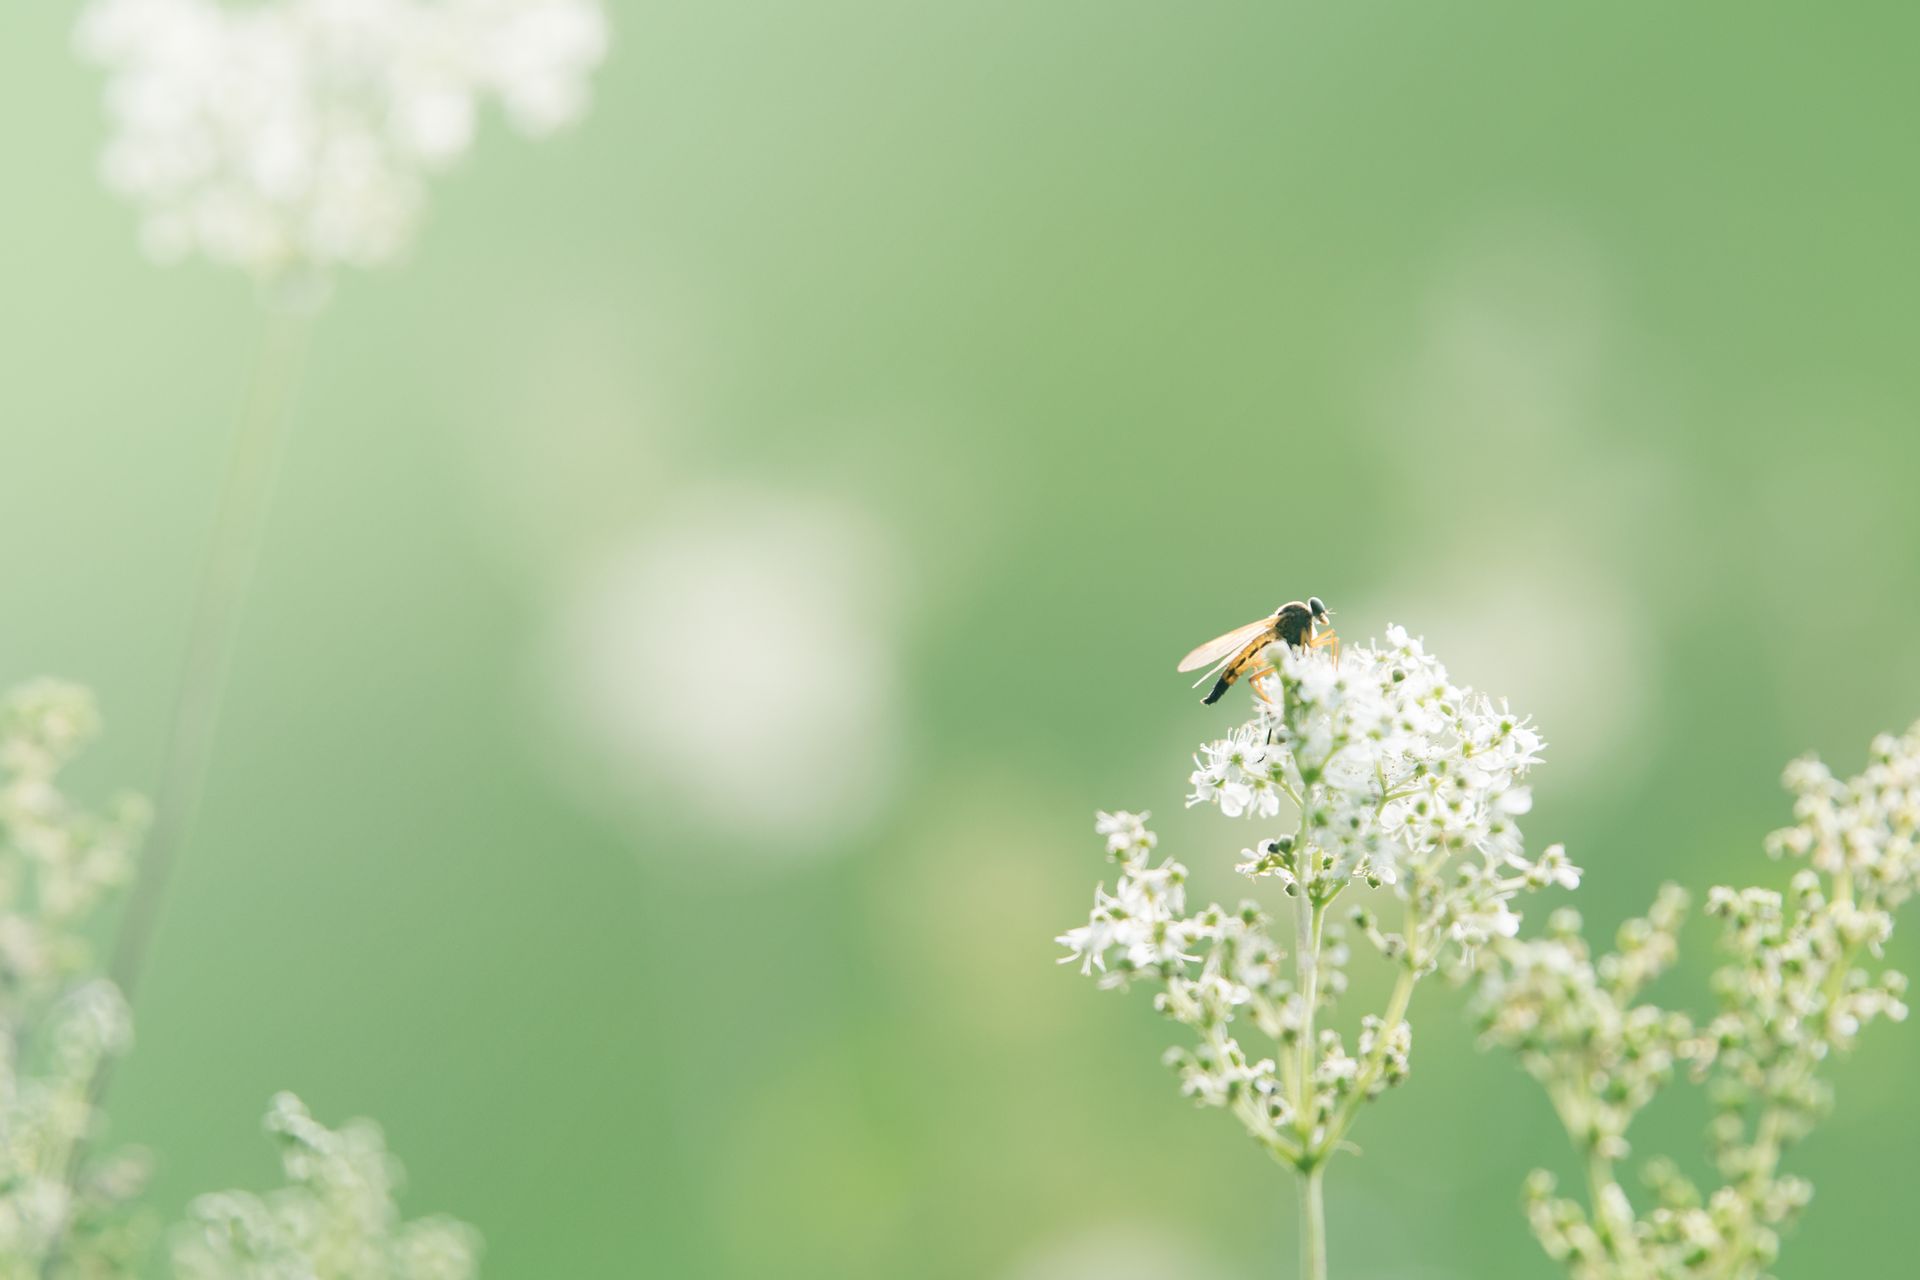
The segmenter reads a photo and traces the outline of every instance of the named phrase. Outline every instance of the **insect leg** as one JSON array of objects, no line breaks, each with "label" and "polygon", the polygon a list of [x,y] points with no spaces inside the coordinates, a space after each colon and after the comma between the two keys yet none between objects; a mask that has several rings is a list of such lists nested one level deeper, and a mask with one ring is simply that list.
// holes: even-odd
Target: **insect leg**
[{"label": "insect leg", "polygon": [[1331,648],[1334,664],[1338,665],[1341,648],[1341,643],[1336,633],[1330,628],[1311,638],[1307,643],[1309,648]]},{"label": "insect leg", "polygon": [[1262,688],[1258,682],[1262,677],[1273,674],[1276,668],[1269,664],[1247,673],[1244,677],[1256,696],[1273,708],[1278,709],[1280,705]]}]

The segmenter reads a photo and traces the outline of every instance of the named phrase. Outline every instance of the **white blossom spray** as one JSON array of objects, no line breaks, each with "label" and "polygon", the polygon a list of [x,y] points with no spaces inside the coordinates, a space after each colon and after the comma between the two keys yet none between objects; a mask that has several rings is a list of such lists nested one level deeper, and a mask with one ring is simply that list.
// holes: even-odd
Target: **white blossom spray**
[{"label": "white blossom spray", "polygon": [[[1723,963],[1713,976],[1717,1010],[1703,1021],[1639,1000],[1644,986],[1675,960],[1690,897],[1675,885],[1663,887],[1650,913],[1621,926],[1614,951],[1594,960],[1573,911],[1557,912],[1543,938],[1500,941],[1483,953],[1476,1003],[1486,1043],[1511,1050],[1547,1092],[1586,1168],[1585,1202],[1559,1194],[1551,1175],[1536,1171],[1527,1185],[1527,1216],[1544,1249],[1575,1280],[1760,1279],[1778,1257],[1781,1231],[1812,1197],[1811,1184],[1780,1169],[1789,1146],[1805,1136],[1832,1102],[1821,1068],[1853,1047],[1868,1022],[1906,1017],[1905,978],[1879,962],[1898,908],[1920,888],[1920,723],[1903,735],[1877,738],[1864,772],[1843,782],[1812,757],[1788,766],[1784,783],[1794,795],[1794,822],[1768,839],[1769,854],[1802,862],[1786,889],[1714,887],[1705,910],[1721,923]],[[1617,1170],[1633,1154],[1626,1133],[1635,1116],[1683,1072],[1706,1089],[1714,1114],[1707,1147],[1722,1184],[1705,1190],[1668,1158],[1652,1158],[1642,1169],[1651,1202],[1635,1205]]]},{"label": "white blossom spray", "polygon": [[[1276,644],[1267,651],[1275,669],[1253,680],[1253,717],[1196,755],[1188,803],[1281,829],[1242,850],[1237,867],[1255,886],[1272,885],[1292,900],[1291,931],[1283,931],[1257,900],[1188,912],[1185,865],[1155,858],[1157,839],[1141,813],[1102,813],[1096,826],[1120,872],[1112,890],[1099,886],[1088,922],[1058,938],[1078,967],[1110,988],[1144,981],[1159,987],[1155,1007],[1194,1037],[1166,1054],[1186,1094],[1201,1105],[1231,1110],[1258,1144],[1299,1176],[1302,1277],[1321,1280],[1327,1275],[1323,1175],[1364,1105],[1407,1077],[1410,1065],[1409,1003],[1419,980],[1441,968],[1463,973],[1479,948],[1516,932],[1515,898],[1550,885],[1577,886],[1579,873],[1556,844],[1534,860],[1525,853],[1516,819],[1531,806],[1526,779],[1544,744],[1530,722],[1502,704],[1453,683],[1440,663],[1400,627],[1389,627],[1384,645],[1351,647],[1337,663],[1327,651]],[[1328,917],[1348,892],[1348,921],[1394,968],[1397,978],[1383,1012],[1361,1018],[1350,1039],[1328,1022],[1346,985],[1345,931]]]}]

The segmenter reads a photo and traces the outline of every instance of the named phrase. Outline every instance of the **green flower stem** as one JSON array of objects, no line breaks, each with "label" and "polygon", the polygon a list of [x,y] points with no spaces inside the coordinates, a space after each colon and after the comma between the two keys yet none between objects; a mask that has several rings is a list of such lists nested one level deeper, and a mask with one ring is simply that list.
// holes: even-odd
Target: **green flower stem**
[{"label": "green flower stem", "polygon": [[1604,1244],[1616,1265],[1616,1274],[1623,1280],[1639,1280],[1650,1275],[1636,1228],[1637,1218],[1615,1174],[1612,1160],[1601,1155],[1597,1149],[1589,1148],[1587,1159],[1587,1173],[1594,1220],[1602,1229]]},{"label": "green flower stem", "polygon": [[[1318,983],[1318,964],[1321,941],[1322,907],[1312,899],[1303,878],[1295,895],[1296,957],[1297,986],[1303,1005],[1296,1060],[1295,1100],[1295,1124],[1305,1148],[1310,1142],[1314,1126],[1312,1077]],[[1296,844],[1296,866],[1307,854],[1305,847]]]},{"label": "green flower stem", "polygon": [[1295,1162],[1298,1186],[1301,1280],[1327,1280],[1327,1253],[1324,1208],[1324,1154],[1313,1145],[1315,1097],[1312,1078],[1315,1053],[1315,1029],[1319,987],[1319,965],[1327,903],[1310,892],[1308,882],[1319,853],[1300,839],[1295,844],[1295,866],[1299,880],[1295,897],[1295,949],[1297,988],[1303,1005],[1295,1069],[1295,1122],[1300,1141],[1300,1153]]},{"label": "green flower stem", "polygon": [[1421,949],[1411,904],[1406,909],[1405,933],[1407,950],[1383,1017],[1380,1033],[1355,1082],[1355,1086],[1329,1123],[1315,1155],[1322,1160],[1331,1155],[1350,1127],[1384,1068],[1392,1031],[1404,1021],[1419,974]]},{"label": "green flower stem", "polygon": [[1316,1158],[1324,1159],[1330,1155],[1344,1136],[1384,1067],[1390,1032],[1404,1020],[1417,979],[1412,967],[1402,967],[1383,1018],[1382,1031],[1355,1082],[1354,1088],[1328,1125],[1324,1137],[1315,1151]]},{"label": "green flower stem", "polygon": [[1323,1182],[1325,1164],[1317,1164],[1302,1173],[1298,1179],[1300,1234],[1300,1280],[1326,1280],[1328,1274],[1325,1232]]}]

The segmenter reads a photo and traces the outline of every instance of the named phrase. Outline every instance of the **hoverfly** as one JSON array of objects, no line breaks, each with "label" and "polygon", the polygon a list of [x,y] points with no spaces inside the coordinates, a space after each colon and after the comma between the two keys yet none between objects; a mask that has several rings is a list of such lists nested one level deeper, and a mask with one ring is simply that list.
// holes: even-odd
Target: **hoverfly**
[{"label": "hoverfly", "polygon": [[1272,667],[1260,658],[1267,646],[1279,640],[1295,648],[1331,647],[1337,663],[1341,643],[1328,621],[1331,615],[1319,597],[1311,597],[1304,603],[1294,600],[1279,607],[1272,615],[1241,626],[1194,649],[1175,668],[1182,673],[1211,666],[1195,683],[1195,687],[1217,674],[1219,680],[1202,702],[1209,705],[1219,700],[1234,683],[1244,677],[1251,680],[1272,671]]}]

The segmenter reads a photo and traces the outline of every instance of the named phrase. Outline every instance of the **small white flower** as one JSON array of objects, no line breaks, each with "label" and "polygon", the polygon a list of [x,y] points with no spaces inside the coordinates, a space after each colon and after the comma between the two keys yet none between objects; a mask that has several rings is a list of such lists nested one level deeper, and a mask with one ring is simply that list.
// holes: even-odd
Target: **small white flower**
[{"label": "small white flower", "polygon": [[1146,828],[1145,823],[1151,816],[1150,812],[1133,813],[1120,811],[1112,813],[1102,812],[1097,815],[1095,831],[1106,839],[1108,852],[1116,856],[1132,851],[1146,852],[1152,849],[1157,840],[1156,836]]},{"label": "small white flower", "polygon": [[1494,938],[1511,938],[1517,934],[1520,918],[1502,902],[1491,902],[1479,910],[1460,914],[1449,925],[1449,937],[1471,946],[1478,946]]}]

